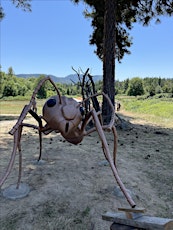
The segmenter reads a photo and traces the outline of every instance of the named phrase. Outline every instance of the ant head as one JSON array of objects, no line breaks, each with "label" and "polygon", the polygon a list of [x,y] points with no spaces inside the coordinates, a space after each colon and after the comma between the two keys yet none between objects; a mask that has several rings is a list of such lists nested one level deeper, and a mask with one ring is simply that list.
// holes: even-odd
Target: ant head
[{"label": "ant head", "polygon": [[82,120],[84,114],[80,106],[79,107],[79,103],[72,98],[68,98],[64,96],[61,97],[61,103],[58,96],[53,96],[46,102],[43,108],[43,117],[44,119],[50,127],[51,129],[60,131],[62,135],[66,135],[71,132],[74,128],[78,126]]}]

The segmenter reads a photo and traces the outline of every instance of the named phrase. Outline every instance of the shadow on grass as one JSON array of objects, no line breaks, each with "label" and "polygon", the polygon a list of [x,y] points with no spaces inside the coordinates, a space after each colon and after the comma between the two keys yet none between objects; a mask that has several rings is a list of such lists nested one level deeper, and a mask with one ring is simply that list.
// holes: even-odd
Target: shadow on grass
[{"label": "shadow on grass", "polygon": [[6,115],[0,115],[0,121],[4,121],[13,120],[17,120],[18,118],[18,116]]}]

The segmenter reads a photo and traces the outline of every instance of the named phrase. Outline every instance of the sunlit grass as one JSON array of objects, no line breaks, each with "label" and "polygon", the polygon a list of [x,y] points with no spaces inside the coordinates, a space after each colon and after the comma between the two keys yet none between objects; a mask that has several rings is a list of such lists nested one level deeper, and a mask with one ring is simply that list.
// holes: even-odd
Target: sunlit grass
[{"label": "sunlit grass", "polygon": [[[161,126],[173,128],[173,101],[166,100],[164,101],[160,99],[151,99],[139,100],[138,98],[132,97],[122,96],[117,99],[121,102],[123,110],[131,112],[135,116],[141,117],[141,118]],[[9,115],[9,120],[10,118],[11,120],[10,115],[14,115],[19,116],[24,106],[25,105],[29,104],[29,100],[1,100],[0,103],[0,113],[1,117],[4,114]],[[37,100],[38,114],[39,115],[43,114],[42,113],[42,108],[45,102],[45,100]],[[100,97],[99,100],[100,102]]]},{"label": "sunlit grass", "polygon": [[[1,116],[3,114],[16,115],[20,115],[21,111],[23,110],[24,106],[29,104],[29,100],[23,101],[14,100],[10,101],[6,100],[8,101],[0,101],[0,112]],[[44,104],[45,100],[37,100],[38,114],[40,114],[42,110],[42,108]]]},{"label": "sunlit grass", "polygon": [[172,128],[173,126],[173,101],[165,100],[165,101],[158,99],[154,99],[138,100],[137,98],[131,97],[132,98],[121,97],[120,100],[124,109],[130,112],[135,114],[133,115],[137,115],[144,119],[159,125]]}]

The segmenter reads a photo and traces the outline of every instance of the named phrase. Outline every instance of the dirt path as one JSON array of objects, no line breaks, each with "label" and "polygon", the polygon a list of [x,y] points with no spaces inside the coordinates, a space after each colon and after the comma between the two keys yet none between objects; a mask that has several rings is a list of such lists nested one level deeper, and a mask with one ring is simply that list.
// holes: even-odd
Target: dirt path
[{"label": "dirt path", "polygon": [[[17,179],[18,161],[16,160],[12,171],[8,179],[2,187],[0,199],[0,230],[16,229],[35,230],[41,229],[48,230],[60,230],[65,229],[82,230],[104,230],[109,229],[111,223],[102,220],[101,215],[107,211],[112,211],[116,212],[118,207],[126,205],[129,206],[119,189],[112,174],[112,172],[105,160],[97,133],[95,133],[85,138],[80,145],[75,146],[67,142],[59,135],[53,133],[43,138],[43,156],[44,164],[38,165],[34,163],[39,151],[38,134],[34,130],[26,128],[23,133],[22,140],[23,164],[23,169],[22,182],[27,183],[31,190],[28,196],[22,199],[14,200],[5,199],[2,195],[3,190],[10,185],[16,183]],[[146,208],[149,215],[173,218],[173,130],[152,126],[139,120],[131,119],[131,123],[126,130],[118,129],[118,144],[117,167],[122,180],[138,206]],[[8,163],[13,145],[12,137],[7,133],[15,123],[15,121],[0,121],[0,176]],[[113,149],[113,139],[112,134],[106,134],[110,149]],[[127,114],[123,114],[125,119],[130,120]]]}]

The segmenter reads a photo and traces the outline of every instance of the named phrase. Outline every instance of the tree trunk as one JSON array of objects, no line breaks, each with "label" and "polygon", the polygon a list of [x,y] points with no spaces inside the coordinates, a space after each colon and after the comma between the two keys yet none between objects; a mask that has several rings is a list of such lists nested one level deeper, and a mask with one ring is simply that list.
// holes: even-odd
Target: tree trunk
[{"label": "tree trunk", "polygon": [[[115,56],[115,52],[116,32],[116,1],[114,0],[105,0],[105,4],[104,33],[104,44],[103,71],[103,92],[107,94],[110,98],[114,106],[115,104]],[[103,114],[104,122],[107,123],[110,121],[111,115],[111,109],[107,101],[103,98],[103,106],[102,110]]]}]

